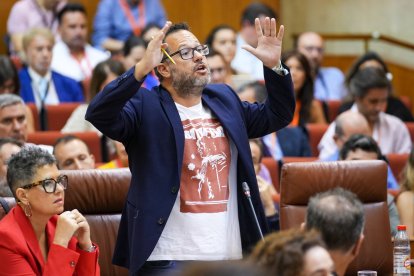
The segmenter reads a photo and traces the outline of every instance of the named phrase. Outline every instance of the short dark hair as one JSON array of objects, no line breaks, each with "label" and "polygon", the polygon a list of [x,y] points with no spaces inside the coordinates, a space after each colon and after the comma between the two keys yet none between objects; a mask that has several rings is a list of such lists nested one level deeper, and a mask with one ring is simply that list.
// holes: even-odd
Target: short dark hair
[{"label": "short dark hair", "polygon": [[243,23],[247,22],[251,25],[254,25],[255,18],[257,18],[262,15],[272,18],[277,18],[277,16],[273,9],[263,3],[255,2],[249,5],[243,10],[241,18],[241,25],[243,25]]},{"label": "short dark hair", "polygon": [[358,150],[356,149],[360,149],[363,151],[368,152],[372,152],[376,154],[378,160],[382,160],[382,154],[380,149],[376,141],[371,137],[366,135],[360,134],[354,134],[345,142],[341,150],[340,151],[340,156],[341,160],[345,160],[348,156],[349,153]]},{"label": "short dark hair", "polygon": [[12,155],[8,163],[7,177],[7,181],[10,188],[17,201],[16,193],[16,189],[32,182],[35,175],[38,169],[46,165],[56,164],[56,160],[53,155],[38,146],[32,145],[25,146],[17,153]]},{"label": "short dark hair", "polygon": [[231,26],[223,24],[222,24],[213,28],[208,35],[206,39],[205,44],[209,45],[210,51],[214,49],[213,48],[212,46],[218,32],[222,30],[230,30],[234,32],[236,32]]},{"label": "short dark hair", "polygon": [[358,240],[363,230],[365,219],[363,205],[355,194],[345,189],[339,187],[317,194],[310,198],[307,209],[306,220],[306,230],[314,229],[320,231],[321,235],[329,250],[335,250],[348,251]]},{"label": "short dark hair", "polygon": [[266,101],[268,94],[267,90],[265,85],[258,81],[254,81],[243,85],[238,89],[237,93],[239,94],[243,92],[247,89],[253,89],[253,90],[255,94],[255,98],[258,103],[263,103]]},{"label": "short dark hair", "polygon": [[67,13],[72,12],[80,12],[87,16],[87,13],[85,8],[82,4],[78,3],[68,3],[58,12],[57,17],[59,25],[62,23],[63,16]]},{"label": "short dark hair", "polygon": [[[173,24],[168,30],[165,35],[163,42],[165,42],[166,38],[170,35],[179,31],[186,30],[186,31],[190,31],[190,29],[187,23],[185,22],[181,22],[179,23]],[[163,78],[162,75],[158,72],[157,68],[155,68],[154,71],[160,82],[164,79]],[[168,48],[166,51],[169,52]]]},{"label": "short dark hair", "polygon": [[386,88],[390,94],[391,88],[391,84],[387,77],[385,72],[381,69],[372,67],[368,67],[358,71],[354,76],[354,77],[350,79],[349,88],[351,93],[353,97],[364,98],[367,94],[369,89],[380,88]]},{"label": "short dark hair", "polygon": [[123,54],[124,56],[128,56],[133,48],[139,46],[141,46],[145,48],[147,47],[147,44],[142,37],[138,36],[132,35],[125,41],[123,49]]},{"label": "short dark hair", "polygon": [[66,144],[72,141],[76,140],[80,141],[85,144],[86,147],[88,151],[89,154],[90,152],[90,150],[88,146],[83,140],[78,137],[74,135],[66,135],[57,139],[54,145],[53,146],[53,154],[55,154],[55,151],[58,145],[59,146],[61,144]]}]

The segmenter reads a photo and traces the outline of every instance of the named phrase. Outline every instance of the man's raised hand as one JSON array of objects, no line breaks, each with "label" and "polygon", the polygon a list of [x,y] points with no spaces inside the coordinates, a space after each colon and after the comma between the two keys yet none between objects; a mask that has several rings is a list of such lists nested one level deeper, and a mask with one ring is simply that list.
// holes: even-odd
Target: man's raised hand
[{"label": "man's raised hand", "polygon": [[282,43],[284,32],[284,27],[282,24],[279,28],[279,32],[277,34],[276,24],[276,20],[273,18],[266,17],[264,21],[264,26],[263,31],[258,18],[255,19],[255,26],[256,32],[258,39],[258,43],[256,48],[249,45],[243,45],[242,48],[248,51],[262,61],[265,66],[269,68],[273,68],[279,64],[281,56]]}]

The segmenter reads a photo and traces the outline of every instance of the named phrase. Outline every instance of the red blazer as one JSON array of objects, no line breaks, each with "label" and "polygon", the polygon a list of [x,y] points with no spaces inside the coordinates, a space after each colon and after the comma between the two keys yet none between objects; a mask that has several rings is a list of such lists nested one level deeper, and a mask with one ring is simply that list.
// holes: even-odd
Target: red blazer
[{"label": "red blazer", "polygon": [[75,275],[83,275],[87,276],[94,275],[100,275],[100,269],[98,263],[98,249],[94,252],[90,253],[77,248],[77,239],[73,237],[70,241],[67,248],[52,243],[54,236],[58,216],[56,215],[51,218],[45,227],[49,247],[49,251],[46,263],[41,252],[40,247],[31,224],[20,206],[16,206],[11,210],[9,214],[0,221],[0,259],[1,264],[0,275],[45,275],[58,276]]}]

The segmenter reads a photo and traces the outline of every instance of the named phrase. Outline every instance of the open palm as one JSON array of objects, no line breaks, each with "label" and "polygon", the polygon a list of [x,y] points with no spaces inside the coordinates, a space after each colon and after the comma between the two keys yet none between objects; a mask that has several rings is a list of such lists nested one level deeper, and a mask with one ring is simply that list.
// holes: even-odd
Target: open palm
[{"label": "open palm", "polygon": [[277,34],[276,24],[276,20],[273,18],[266,17],[264,23],[264,27],[263,32],[258,18],[255,19],[255,26],[256,32],[258,39],[258,44],[256,48],[249,45],[242,46],[242,48],[248,51],[254,55],[263,62],[263,64],[269,68],[272,68],[278,65],[280,61],[282,45],[282,41],[284,33],[284,27],[282,24],[279,28],[279,32]]}]

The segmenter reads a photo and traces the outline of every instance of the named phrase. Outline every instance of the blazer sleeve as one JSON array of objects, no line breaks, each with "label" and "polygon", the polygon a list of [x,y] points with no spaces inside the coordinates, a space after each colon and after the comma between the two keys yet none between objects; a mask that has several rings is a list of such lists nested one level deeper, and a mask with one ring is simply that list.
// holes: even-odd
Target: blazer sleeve
[{"label": "blazer sleeve", "polygon": [[295,107],[295,100],[291,75],[281,76],[272,70],[264,66],[264,72],[266,89],[268,93],[268,96],[265,104],[250,104],[246,102],[242,102],[243,106],[245,122],[249,138],[257,138],[278,130],[288,125],[293,118]]}]

